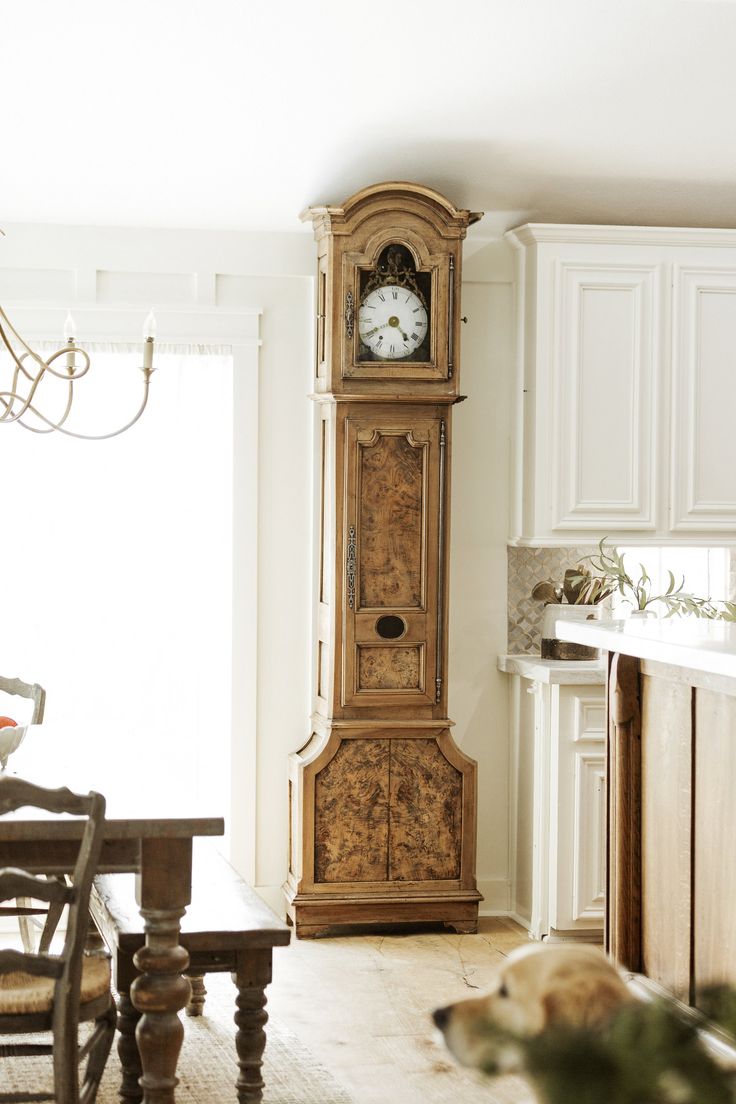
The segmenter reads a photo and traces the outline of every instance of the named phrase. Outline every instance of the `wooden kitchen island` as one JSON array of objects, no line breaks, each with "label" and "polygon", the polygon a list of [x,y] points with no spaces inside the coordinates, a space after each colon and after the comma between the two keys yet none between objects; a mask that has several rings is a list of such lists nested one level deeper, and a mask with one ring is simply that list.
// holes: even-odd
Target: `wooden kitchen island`
[{"label": "wooden kitchen island", "polygon": [[634,619],[623,621],[557,622],[559,638],[599,647],[608,656],[607,811],[607,870],[606,947],[620,965],[657,983],[678,999],[696,1007],[705,986],[724,982],[736,987],[736,625],[688,618],[676,620]]}]

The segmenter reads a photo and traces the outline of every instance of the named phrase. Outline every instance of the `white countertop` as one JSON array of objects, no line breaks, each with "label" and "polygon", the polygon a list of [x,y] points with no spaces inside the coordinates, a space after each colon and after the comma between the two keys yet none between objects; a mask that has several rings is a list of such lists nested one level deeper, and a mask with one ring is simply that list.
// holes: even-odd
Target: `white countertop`
[{"label": "white countertop", "polygon": [[574,621],[557,621],[555,630],[559,639],[592,646],[613,652],[619,652],[645,659],[736,678],[736,623],[682,617],[673,619],[635,618],[622,620]]},{"label": "white countertop", "polygon": [[605,666],[601,660],[588,661],[543,659],[539,656],[531,655],[500,655],[497,662],[498,669],[504,673],[515,674],[542,683],[576,685],[605,683]]}]

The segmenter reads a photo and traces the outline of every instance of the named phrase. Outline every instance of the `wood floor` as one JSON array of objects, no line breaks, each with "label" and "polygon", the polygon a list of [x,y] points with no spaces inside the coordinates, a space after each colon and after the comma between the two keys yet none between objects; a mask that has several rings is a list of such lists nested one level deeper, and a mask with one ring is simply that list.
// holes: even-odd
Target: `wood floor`
[{"label": "wood floor", "polygon": [[431,1010],[453,1000],[462,999],[488,987],[497,965],[512,948],[527,941],[526,931],[507,919],[484,919],[477,935],[458,935],[447,933],[343,935],[332,939],[293,940],[291,946],[274,951],[274,980],[268,991],[268,1011],[299,1037],[345,1088],[356,1104],[435,1104],[530,1104],[534,1097],[518,1078],[486,1079],[454,1065],[431,1021]]},{"label": "wood floor", "polygon": [[[444,932],[413,934],[361,934],[314,940],[292,940],[291,946],[274,950],[274,979],[267,991],[269,1016],[294,1035],[344,1088],[355,1104],[532,1104],[534,1099],[525,1083],[516,1078],[488,1079],[457,1066],[445,1048],[430,1019],[434,1008],[486,989],[499,962],[513,947],[527,942],[527,933],[512,921],[500,919],[481,919],[479,934],[462,936]],[[18,936],[4,934],[2,942],[20,946]],[[223,975],[226,1006],[231,999],[230,986]],[[207,980],[212,989],[215,975]]]}]

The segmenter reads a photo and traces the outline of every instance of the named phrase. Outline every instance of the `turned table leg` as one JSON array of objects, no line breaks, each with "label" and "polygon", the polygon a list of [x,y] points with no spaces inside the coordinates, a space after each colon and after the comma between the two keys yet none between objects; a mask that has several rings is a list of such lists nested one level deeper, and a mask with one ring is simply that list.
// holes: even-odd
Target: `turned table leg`
[{"label": "turned table leg", "polygon": [[265,1007],[266,1002],[265,989],[272,979],[272,952],[270,948],[238,952],[236,971],[231,976],[238,989],[236,1018],[236,1047],[238,1056],[239,1074],[236,1086],[239,1104],[257,1104],[261,1101],[264,1084],[262,1076],[262,1062],[266,1039],[265,1027],[268,1017]]},{"label": "turned table leg", "polygon": [[121,991],[119,995],[117,1026],[119,1034],[117,1050],[121,1066],[121,1082],[119,1093],[121,1104],[138,1104],[142,1099],[142,1090],[140,1086],[140,1079],[142,1072],[140,1057],[135,1035],[140,1016],[131,1002],[129,993]]},{"label": "turned table leg", "polygon": [[190,983],[191,989],[191,993],[190,998],[186,1006],[186,1014],[191,1017],[202,1016],[207,992],[204,981],[204,973],[198,972],[187,971],[186,976]]},{"label": "turned table leg", "polygon": [[181,976],[188,966],[189,954],[179,943],[180,921],[191,898],[191,838],[177,839],[162,838],[141,840],[141,871],[136,883],[136,893],[145,931],[145,945],[134,954],[134,962],[141,975],[132,984],[130,994],[133,1005],[141,1015],[136,1034],[143,1072],[140,1080],[144,1104],[175,1104],[176,1067],[183,1040],[183,1025],[177,1013],[187,1005],[190,993],[189,982]]}]

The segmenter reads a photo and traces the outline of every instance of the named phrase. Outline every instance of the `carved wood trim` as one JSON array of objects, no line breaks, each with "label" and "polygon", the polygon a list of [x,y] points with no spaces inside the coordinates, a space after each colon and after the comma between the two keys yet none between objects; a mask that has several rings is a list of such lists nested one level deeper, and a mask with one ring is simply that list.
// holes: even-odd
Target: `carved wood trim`
[{"label": "carved wood trim", "polygon": [[440,419],[439,443],[440,453],[439,459],[438,524],[438,539],[437,608],[435,704],[439,704],[442,696],[443,671],[444,631],[445,554],[445,504],[446,472],[446,453],[447,437],[445,419]]}]

